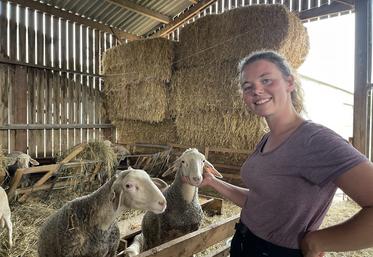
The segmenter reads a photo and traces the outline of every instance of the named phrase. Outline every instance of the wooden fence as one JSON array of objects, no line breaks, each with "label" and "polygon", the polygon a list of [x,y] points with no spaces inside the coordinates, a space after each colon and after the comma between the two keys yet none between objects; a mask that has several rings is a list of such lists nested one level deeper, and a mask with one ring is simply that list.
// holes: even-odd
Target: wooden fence
[{"label": "wooden fence", "polygon": [[103,52],[117,43],[111,34],[106,33],[44,13],[20,6],[7,1],[0,1],[0,143],[3,149],[26,151],[34,157],[48,157],[53,156],[79,143],[111,136],[112,127],[106,118],[102,92],[103,80],[99,75],[101,67],[100,60]]}]

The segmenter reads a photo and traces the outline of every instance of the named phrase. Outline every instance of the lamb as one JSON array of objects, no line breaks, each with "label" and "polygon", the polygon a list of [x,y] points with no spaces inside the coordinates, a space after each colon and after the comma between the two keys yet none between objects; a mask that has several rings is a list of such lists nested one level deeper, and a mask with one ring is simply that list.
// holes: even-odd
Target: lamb
[{"label": "lamb", "polygon": [[4,226],[6,226],[8,231],[8,237],[9,247],[12,247],[12,230],[11,213],[10,209],[7,195],[5,191],[1,186],[0,189],[0,228],[4,228]]},{"label": "lamb", "polygon": [[47,219],[40,231],[38,243],[38,249],[39,257],[114,257],[119,244],[120,236],[117,220],[125,209],[130,208],[151,211],[158,214],[162,213],[166,208],[166,201],[160,190],[156,186],[150,177],[144,170],[134,169],[130,167],[126,170],[120,171],[107,182],[97,190],[89,195],[78,198],[69,202]]},{"label": "lamb", "polygon": [[[29,155],[19,151],[14,151],[7,155],[7,171],[10,177],[14,177],[15,174],[17,169],[24,168],[29,168],[30,164],[35,166],[39,165],[39,162],[38,162]],[[30,175],[32,174],[25,174],[27,175],[23,175],[23,179],[21,183],[22,188],[23,187],[30,186],[31,182],[30,179]]]},{"label": "lamb", "polygon": [[175,178],[171,185],[163,192],[168,203],[168,207],[164,213],[158,215],[150,212],[145,213],[142,222],[142,233],[136,236],[133,243],[124,251],[125,255],[131,257],[168,241],[197,230],[203,217],[203,212],[198,200],[198,185],[200,185],[203,179],[203,175],[204,168],[218,177],[222,177],[220,173],[216,171],[212,164],[207,161],[204,155],[197,151],[194,147],[193,149],[188,149],[173,163],[172,167],[163,174],[164,177],[173,172],[176,172]]}]

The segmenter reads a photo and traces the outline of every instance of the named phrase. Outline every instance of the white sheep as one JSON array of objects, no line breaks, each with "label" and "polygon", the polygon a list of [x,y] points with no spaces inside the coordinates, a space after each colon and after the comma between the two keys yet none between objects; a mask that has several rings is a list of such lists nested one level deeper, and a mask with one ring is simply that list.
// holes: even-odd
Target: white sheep
[{"label": "white sheep", "polygon": [[152,248],[171,240],[197,230],[203,217],[203,212],[198,199],[198,186],[202,183],[204,168],[209,167],[209,172],[211,172],[216,176],[222,178],[221,174],[206,160],[204,155],[200,153],[196,148],[192,149],[188,149],[173,163],[172,167],[163,174],[164,177],[173,172],[176,172],[175,178],[171,185],[163,192],[167,201],[168,206],[164,213],[160,214],[156,214],[148,212],[144,215],[142,222],[142,233],[136,236],[133,243],[124,251],[125,255],[131,257],[137,255],[141,252]]},{"label": "white sheep", "polygon": [[6,225],[8,232],[9,247],[12,247],[12,230],[11,213],[10,209],[7,195],[5,191],[1,186],[0,189],[0,228],[4,228]]},{"label": "white sheep", "polygon": [[[39,162],[38,162],[29,155],[25,153],[19,151],[15,151],[10,153],[6,156],[7,158],[7,171],[10,177],[14,177],[16,170],[22,168],[29,168],[30,164],[34,166],[40,165],[39,164]],[[31,182],[30,179],[30,175],[32,174],[24,174],[21,182],[21,186],[23,187],[30,186]]]},{"label": "white sheep", "polygon": [[39,234],[38,249],[39,257],[114,257],[118,248],[120,237],[119,229],[117,223],[117,219],[125,209],[131,208],[151,211],[158,214],[163,212],[166,207],[166,201],[160,190],[156,186],[150,177],[145,171],[129,168],[128,170],[122,171],[115,176],[96,191],[86,196],[81,197],[69,202],[56,212],[49,217],[41,229]]}]

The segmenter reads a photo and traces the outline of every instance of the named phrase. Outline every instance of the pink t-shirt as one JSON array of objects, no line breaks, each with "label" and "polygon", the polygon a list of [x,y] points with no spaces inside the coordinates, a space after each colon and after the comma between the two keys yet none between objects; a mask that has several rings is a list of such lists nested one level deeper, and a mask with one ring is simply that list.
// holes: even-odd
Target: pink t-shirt
[{"label": "pink t-shirt", "polygon": [[255,235],[274,244],[285,247],[299,249],[299,242],[307,231],[317,230],[321,223],[330,205],[337,187],[334,182],[340,175],[362,162],[368,159],[354,148],[345,140],[333,131],[325,127],[306,120],[283,143],[273,150],[265,153],[260,152],[268,138],[269,134],[265,135],[252,155],[246,160],[241,169],[241,178],[249,190],[247,199],[241,213],[241,220]]}]

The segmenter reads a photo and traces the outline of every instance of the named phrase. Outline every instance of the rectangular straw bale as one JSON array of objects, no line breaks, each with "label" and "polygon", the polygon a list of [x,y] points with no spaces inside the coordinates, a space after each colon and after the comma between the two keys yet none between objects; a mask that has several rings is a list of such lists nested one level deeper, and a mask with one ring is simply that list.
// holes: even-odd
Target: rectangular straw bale
[{"label": "rectangular straw bale", "polygon": [[236,110],[240,111],[244,110],[242,98],[239,88],[237,74],[237,62],[232,61],[211,65],[202,65],[198,67],[183,68],[175,72],[171,82],[174,96],[172,97],[175,102],[176,113],[182,113],[201,110],[206,111],[231,111]]},{"label": "rectangular straw bale", "polygon": [[136,142],[148,143],[153,144],[160,144],[175,143],[177,142],[176,129],[175,123],[171,120],[165,120],[159,123],[152,123],[139,121],[127,120],[120,121],[112,122],[118,130],[118,139],[120,143],[128,144],[132,144]]},{"label": "rectangular straw bale", "polygon": [[106,77],[120,77],[123,84],[135,84],[141,81],[153,80],[156,79],[162,81],[170,81],[172,70],[172,64],[174,60],[174,42],[163,38],[155,38],[153,39],[149,39],[134,41],[108,49],[104,54],[102,62],[103,62],[103,75]]},{"label": "rectangular straw bale", "polygon": [[299,19],[282,5],[255,5],[251,6],[238,8],[216,15],[205,16],[186,26],[180,32],[180,43],[177,48],[177,57],[176,64],[177,68],[198,66],[202,63],[219,63],[227,60],[240,59],[255,51],[266,49],[270,49],[278,51],[286,56],[294,68],[299,67],[304,60],[309,50],[308,43],[308,36],[305,28]]},{"label": "rectangular straw bale", "polygon": [[105,87],[104,91],[106,96],[106,105],[108,109],[110,119],[113,121],[118,120],[130,119],[151,122],[162,122],[165,118],[170,116],[168,108],[168,105],[170,90],[169,86],[166,82],[154,79],[137,83],[138,84],[126,84],[116,78],[112,78],[105,81]]},{"label": "rectangular straw bale", "polygon": [[195,112],[193,113],[178,115],[175,122],[180,144],[203,146],[219,147],[237,149],[245,149],[252,150],[262,135],[263,131],[259,117],[251,113],[225,112]]}]

